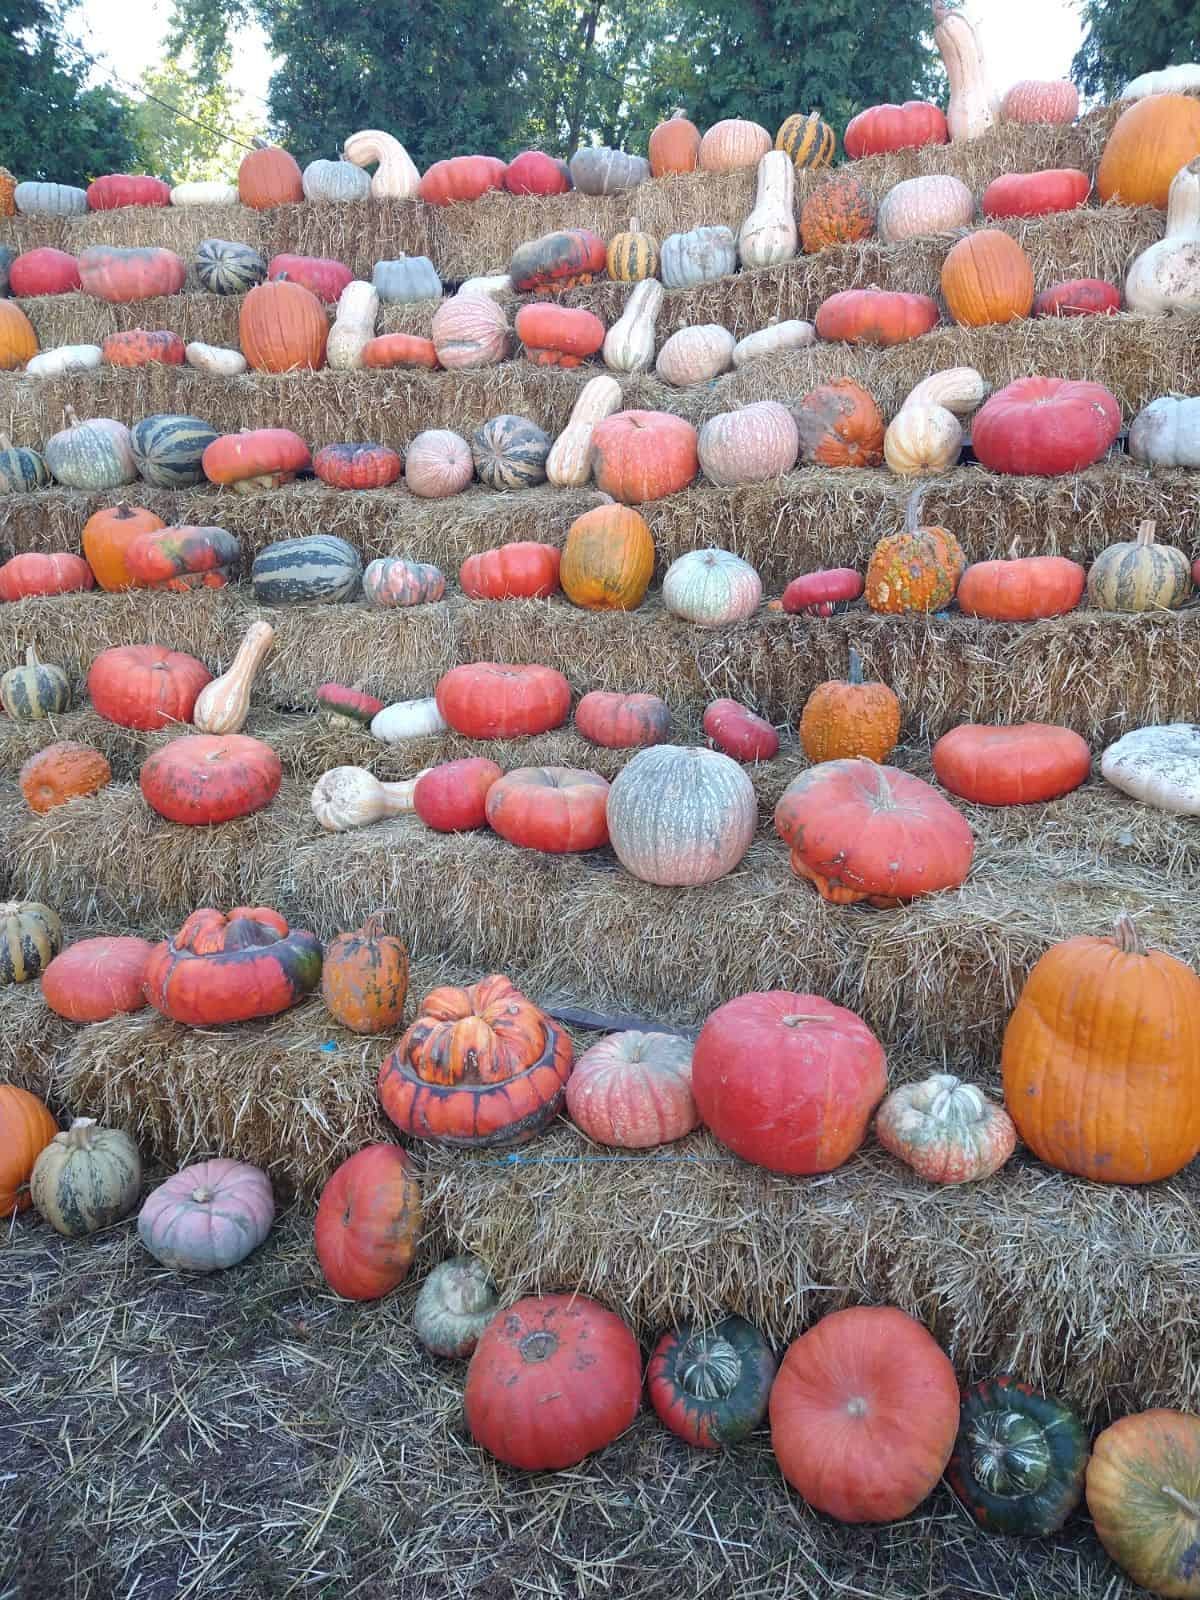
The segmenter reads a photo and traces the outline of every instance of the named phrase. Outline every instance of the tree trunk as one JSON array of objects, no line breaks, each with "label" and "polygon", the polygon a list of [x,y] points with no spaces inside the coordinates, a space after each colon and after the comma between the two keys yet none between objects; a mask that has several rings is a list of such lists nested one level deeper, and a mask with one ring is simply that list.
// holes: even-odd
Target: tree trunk
[{"label": "tree trunk", "polygon": [[604,0],[595,0],[581,19],[580,27],[581,41],[579,57],[580,67],[568,121],[567,155],[569,159],[578,146],[580,131],[584,117],[586,97],[591,73],[595,36]]}]

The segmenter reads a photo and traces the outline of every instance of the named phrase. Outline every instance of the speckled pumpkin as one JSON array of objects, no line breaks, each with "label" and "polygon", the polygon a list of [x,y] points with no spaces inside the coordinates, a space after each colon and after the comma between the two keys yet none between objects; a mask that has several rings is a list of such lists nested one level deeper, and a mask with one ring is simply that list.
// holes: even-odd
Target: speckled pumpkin
[{"label": "speckled pumpkin", "polygon": [[321,990],[326,1006],[339,1023],[357,1033],[374,1034],[401,1026],[408,989],[408,950],[401,939],[384,933],[383,914],[375,913],[355,932],[340,934],[326,946],[322,970]]},{"label": "speckled pumpkin", "polygon": [[946,528],[920,525],[921,494],[918,490],[908,501],[904,531],[880,539],[873,552],[867,570],[865,592],[869,608],[881,613],[934,612],[942,609],[952,599],[967,563],[957,537]]},{"label": "speckled pumpkin", "polygon": [[869,237],[874,230],[876,219],[876,205],[870,192],[860,180],[852,174],[844,171],[822,183],[804,202],[800,216],[801,242],[806,253],[815,253],[832,246],[855,242]]},{"label": "speckled pumpkin", "polygon": [[847,680],[831,680],[817,686],[807,699],[799,724],[800,739],[809,760],[815,763],[863,757],[884,763],[894,749],[900,734],[901,710],[896,694],[883,683],[868,683],[864,680],[862,659],[856,649],[850,648]]}]

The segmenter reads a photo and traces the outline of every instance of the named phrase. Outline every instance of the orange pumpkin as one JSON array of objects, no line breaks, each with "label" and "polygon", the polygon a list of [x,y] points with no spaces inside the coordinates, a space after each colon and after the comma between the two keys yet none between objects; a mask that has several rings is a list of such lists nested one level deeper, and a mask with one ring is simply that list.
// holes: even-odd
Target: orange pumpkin
[{"label": "orange pumpkin", "polygon": [[395,1145],[375,1144],[358,1151],[339,1166],[322,1192],[315,1220],[314,1245],[321,1269],[334,1292],[350,1300],[378,1299],[397,1286],[407,1274],[413,1259],[422,1221],[420,1187],[412,1160]]},{"label": "orange pumpkin", "polygon": [[19,770],[19,784],[22,794],[31,811],[42,814],[77,797],[90,796],[109,784],[112,776],[110,764],[102,754],[91,747],[78,742],[62,741],[47,746],[30,757]]},{"label": "orange pumpkin", "polygon": [[840,379],[811,390],[793,411],[800,435],[800,458],[804,463],[835,467],[867,467],[880,465],[883,461],[884,421],[876,402],[865,388],[849,379]]},{"label": "orange pumpkin", "polygon": [[648,156],[652,177],[659,178],[670,174],[694,172],[697,168],[701,141],[701,135],[697,127],[687,118],[682,110],[676,110],[671,118],[656,126],[649,137]]},{"label": "orange pumpkin", "polygon": [[953,246],[945,258],[941,275],[942,291],[952,317],[960,326],[978,326],[1007,323],[1030,315],[1034,297],[1034,278],[1031,262],[1019,243],[1007,233],[997,229],[983,229],[966,235]]},{"label": "orange pumpkin", "polygon": [[801,240],[805,253],[814,253],[836,245],[855,242],[869,237],[874,230],[876,219],[876,204],[870,192],[862,182],[850,173],[842,172],[820,184],[803,204],[800,217]]},{"label": "orange pumpkin", "polygon": [[818,309],[814,325],[818,339],[871,345],[894,346],[928,333],[940,321],[936,303],[927,295],[867,288],[841,291],[827,298]]},{"label": "orange pumpkin", "polygon": [[1127,107],[1114,124],[1102,155],[1097,174],[1097,193],[1102,202],[1117,200],[1126,205],[1148,205],[1166,209],[1169,186],[1179,170],[1200,153],[1200,101],[1190,96],[1172,93],[1149,96]]},{"label": "orange pumpkin", "polygon": [[809,760],[815,763],[864,757],[879,763],[886,762],[899,739],[901,714],[899,702],[893,690],[884,684],[864,682],[861,657],[851,646],[847,679],[825,682],[813,690],[805,704],[799,726],[800,739]]},{"label": "orange pumpkin", "polygon": [[868,563],[865,592],[869,608],[882,613],[933,612],[944,608],[953,597],[967,562],[956,535],[941,526],[920,526],[921,491],[917,490],[908,500],[904,531],[880,539]]},{"label": "orange pumpkin", "polygon": [[932,765],[939,782],[954,795],[980,805],[997,806],[1043,802],[1055,799],[1079,787],[1090,775],[1092,751],[1080,735],[1064,727],[1039,722],[1011,725],[962,724],[939,738],[932,748]]},{"label": "orange pumpkin", "polygon": [[525,350],[526,359],[537,365],[573,368],[598,352],[603,344],[606,330],[603,322],[591,311],[544,302],[535,302],[520,308],[513,327]]},{"label": "orange pumpkin", "polygon": [[279,280],[252,288],[243,301],[239,317],[239,336],[242,350],[250,367],[256,370],[274,373],[323,368],[330,325],[328,315],[320,300],[302,285]]},{"label": "orange pumpkin", "polygon": [[0,1083],[0,1219],[29,1208],[31,1201],[28,1185],[37,1158],[59,1132],[57,1122],[42,1101],[24,1089]]},{"label": "orange pumpkin", "polygon": [[371,915],[357,931],[340,934],[326,946],[320,987],[326,1006],[339,1023],[357,1033],[372,1034],[401,1026],[408,989],[408,951],[401,939],[384,933],[382,913]]},{"label": "orange pumpkin", "polygon": [[369,369],[382,369],[416,367],[434,370],[440,366],[435,346],[430,339],[402,333],[379,335],[369,340],[362,352],[362,367]]},{"label": "orange pumpkin", "polygon": [[977,563],[966,568],[957,590],[958,605],[963,614],[1007,621],[1027,621],[1065,614],[1080,605],[1086,583],[1086,571],[1080,564],[1060,556],[1014,557]]},{"label": "orange pumpkin", "polygon": [[13,300],[0,298],[0,371],[11,371],[23,365],[38,352],[39,346],[35,331],[27,316]]},{"label": "orange pumpkin", "polygon": [[106,364],[122,367],[137,367],[151,364],[184,365],[186,347],[182,338],[172,331],[150,331],[143,329],[133,329],[105,336],[102,346],[102,359]]},{"label": "orange pumpkin", "polygon": [[94,576],[88,564],[82,557],[66,552],[45,553],[30,551],[13,557],[0,566],[0,601],[16,601],[29,596],[44,597],[88,590],[94,586]]},{"label": "orange pumpkin", "polygon": [[577,518],[568,532],[559,567],[559,583],[569,599],[578,607],[593,610],[631,610],[642,603],[653,571],[654,547],[650,529],[642,516],[630,507],[614,504],[599,506]]},{"label": "orange pumpkin", "polygon": [[285,204],[301,202],[304,198],[302,175],[296,160],[286,150],[262,144],[243,158],[238,173],[238,193],[241,204],[254,209],[266,209]]},{"label": "orange pumpkin", "polygon": [[1200,1418],[1176,1411],[1157,1409],[1120,1418],[1096,1437],[1086,1474],[1086,1500],[1099,1540],[1111,1558],[1140,1589],[1177,1600],[1194,1600],[1200,1592],[1200,1575],[1197,1570],[1197,1525],[1200,1520]]},{"label": "orange pumpkin", "polygon": [[142,533],[161,530],[165,525],[162,519],[146,508],[122,504],[95,512],[84,526],[82,533],[83,553],[100,587],[107,591],[125,590],[138,586],[126,562],[127,550]]},{"label": "orange pumpkin", "polygon": [[699,466],[697,429],[683,418],[657,411],[625,410],[598,422],[593,429],[594,477],[597,488],[628,506],[656,500],[683,490],[697,477]]}]

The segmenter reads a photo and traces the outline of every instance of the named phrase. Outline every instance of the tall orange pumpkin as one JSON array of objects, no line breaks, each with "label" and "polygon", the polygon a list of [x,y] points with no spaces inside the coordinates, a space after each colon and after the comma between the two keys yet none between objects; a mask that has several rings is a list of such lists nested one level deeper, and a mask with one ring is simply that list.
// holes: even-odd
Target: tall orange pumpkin
[{"label": "tall orange pumpkin", "polygon": [[42,1101],[21,1087],[0,1084],[0,1218],[8,1217],[27,1208],[31,1202],[28,1185],[36,1159],[59,1131],[57,1123]]},{"label": "tall orange pumpkin", "polygon": [[697,168],[701,138],[698,128],[687,118],[682,110],[676,110],[671,118],[658,125],[651,133],[648,144],[648,157],[652,176],[656,178],[671,174],[693,172]]},{"label": "tall orange pumpkin", "polygon": [[325,947],[321,985],[324,1002],[336,1020],[356,1033],[371,1034],[398,1027],[402,1022],[408,986],[408,951],[401,939],[383,933],[383,915],[377,913],[369,917],[357,931],[340,934]]},{"label": "tall orange pumpkin", "polygon": [[1174,1175],[1200,1152],[1200,980],[1190,968],[1164,952],[1145,949],[1129,917],[1121,917],[1112,938],[1076,937],[1054,946],[1035,964],[1009,1021],[1001,1054],[1005,1101],[1022,1140],[1047,1164],[1098,1182],[1145,1183]]},{"label": "tall orange pumpkin", "polygon": [[127,565],[126,556],[128,549],[141,534],[160,530],[165,527],[164,521],[149,509],[120,503],[115,507],[105,508],[94,513],[84,526],[82,533],[83,554],[92,569],[98,585],[106,591],[119,591],[139,586]]},{"label": "tall orange pumpkin", "polygon": [[251,369],[273,373],[318,369],[324,366],[330,325],[326,310],[317,297],[301,285],[282,280],[260,285],[250,290],[243,301],[239,317],[239,336],[242,350]]},{"label": "tall orange pumpkin", "polygon": [[1181,94],[1151,95],[1128,106],[1115,123],[1104,148],[1097,174],[1097,192],[1101,201],[1117,200],[1127,205],[1148,204],[1165,210],[1170,183],[1180,169],[1200,153],[1200,100]]},{"label": "tall orange pumpkin", "polygon": [[23,365],[38,352],[39,346],[35,330],[22,309],[12,299],[0,299],[0,371],[11,371]]},{"label": "tall orange pumpkin", "polygon": [[638,607],[644,597],[653,570],[654,546],[648,525],[638,512],[624,505],[601,505],[583,514],[570,526],[559,566],[559,583],[570,600],[580,608],[596,610],[629,610]]},{"label": "tall orange pumpkin", "polygon": [[952,247],[944,261],[941,277],[942,291],[952,318],[961,326],[977,326],[1006,323],[1029,315],[1034,300],[1034,277],[1030,260],[1018,242],[1000,229],[983,229],[966,235]]},{"label": "tall orange pumpkin", "polygon": [[297,162],[287,151],[268,145],[262,145],[243,157],[238,174],[238,193],[241,204],[254,209],[266,209],[283,204],[301,202],[304,198],[302,175]]}]

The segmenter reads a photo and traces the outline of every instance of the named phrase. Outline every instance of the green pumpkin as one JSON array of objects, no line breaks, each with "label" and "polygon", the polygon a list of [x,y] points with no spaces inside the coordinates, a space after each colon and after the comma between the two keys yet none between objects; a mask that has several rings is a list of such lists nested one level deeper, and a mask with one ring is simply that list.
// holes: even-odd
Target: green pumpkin
[{"label": "green pumpkin", "polygon": [[982,1528],[995,1533],[1036,1537],[1059,1530],[1081,1498],[1089,1451],[1089,1437],[1080,1419],[1066,1407],[1007,1375],[973,1385],[963,1391],[959,1433],[946,1473],[948,1483]]},{"label": "green pumpkin", "polygon": [[476,472],[481,482],[494,489],[524,489],[546,481],[546,462],[552,442],[542,429],[526,418],[505,414],[490,419],[474,435],[471,448]]},{"label": "green pumpkin", "polygon": [[29,448],[14,446],[8,435],[0,434],[0,493],[22,493],[48,486],[51,481],[51,475],[46,462],[39,453]]},{"label": "green pumpkin", "polygon": [[26,982],[38,977],[63,947],[63,932],[59,916],[52,910],[40,902],[11,902],[0,906],[0,985]]},{"label": "green pumpkin", "polygon": [[774,1355],[757,1329],[740,1317],[731,1316],[708,1328],[685,1323],[662,1337],[654,1350],[647,1371],[647,1389],[652,1404],[662,1423],[687,1442],[702,1448],[720,1448],[745,1438],[761,1423],[767,1411],[769,1394],[777,1370]]},{"label": "green pumpkin", "polygon": [[26,664],[6,672],[0,680],[0,700],[7,715],[15,721],[36,721],[66,710],[70,701],[69,680],[59,667],[40,662],[31,645],[26,652]]},{"label": "green pumpkin", "polygon": [[129,430],[113,418],[94,418],[81,421],[69,405],[65,410],[69,427],[51,436],[45,447],[46,464],[55,480],[65,487],[95,491],[114,489],[136,480],[137,472]]},{"label": "green pumpkin", "polygon": [[81,1237],[107,1227],[127,1216],[136,1206],[140,1191],[142,1172],[139,1154],[132,1140],[121,1130],[101,1128],[94,1119],[76,1118],[67,1132],[60,1132],[40,1154],[31,1175],[30,1190],[33,1203],[40,1216],[66,1237]]},{"label": "green pumpkin", "polygon": [[269,545],[253,559],[251,579],[255,600],[262,604],[334,603],[355,599],[361,587],[363,564],[357,551],[346,541],[334,535],[319,534],[308,537],[281,541]]},{"label": "green pumpkin", "polygon": [[146,418],[134,425],[131,434],[134,461],[143,480],[153,486],[171,489],[190,487],[205,481],[201,462],[204,451],[218,436],[216,430],[202,420],[189,415],[157,414]]},{"label": "green pumpkin", "polygon": [[248,245],[219,239],[210,239],[201,242],[196,249],[195,272],[203,289],[221,295],[243,294],[266,280],[267,263],[260,253]]}]

